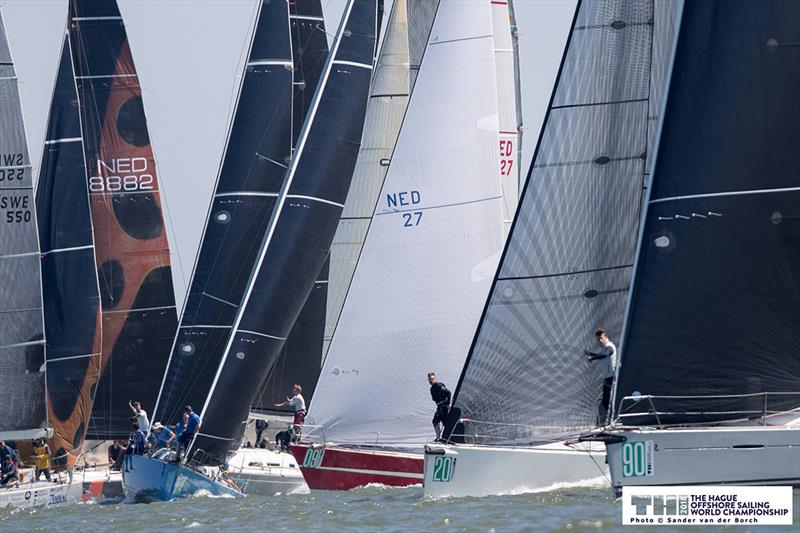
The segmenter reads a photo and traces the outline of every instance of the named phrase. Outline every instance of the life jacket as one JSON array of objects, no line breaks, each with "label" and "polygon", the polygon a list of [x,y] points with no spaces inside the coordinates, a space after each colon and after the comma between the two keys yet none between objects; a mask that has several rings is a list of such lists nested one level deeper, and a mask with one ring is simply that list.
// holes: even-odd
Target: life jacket
[{"label": "life jacket", "polygon": [[50,459],[49,450],[47,446],[40,446],[35,447],[34,451],[36,458],[36,468],[42,470],[50,468]]}]

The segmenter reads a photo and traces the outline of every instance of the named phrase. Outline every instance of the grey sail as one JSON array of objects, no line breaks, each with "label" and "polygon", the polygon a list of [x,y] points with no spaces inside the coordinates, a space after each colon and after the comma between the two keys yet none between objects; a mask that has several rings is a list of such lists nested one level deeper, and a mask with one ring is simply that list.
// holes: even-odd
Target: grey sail
[{"label": "grey sail", "polygon": [[31,167],[23,121],[16,75],[2,19],[0,14],[0,375],[2,382],[0,393],[0,439],[13,440],[45,435],[47,426],[45,395],[45,357],[40,258]]},{"label": "grey sail", "polygon": [[596,425],[602,380],[597,367],[586,361],[582,350],[595,347],[594,329],[605,328],[614,339],[620,334],[633,261],[647,164],[647,155],[664,82],[663,61],[672,40],[674,4],[660,1],[655,12],[653,1],[604,0],[579,3],[545,121],[503,257],[455,395],[456,412],[469,420],[466,433],[485,435],[478,443],[506,444],[520,441],[533,442],[571,434]]},{"label": "grey sail", "polygon": [[393,3],[379,57],[374,72],[366,114],[362,143],[344,209],[331,248],[323,358],[327,352],[346,297],[386,173],[414,84],[439,0],[398,0]]}]

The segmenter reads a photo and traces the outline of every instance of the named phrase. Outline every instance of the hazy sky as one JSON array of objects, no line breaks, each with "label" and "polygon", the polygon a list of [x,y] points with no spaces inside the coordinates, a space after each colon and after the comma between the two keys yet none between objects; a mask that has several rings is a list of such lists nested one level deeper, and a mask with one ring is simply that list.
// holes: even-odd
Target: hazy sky
[{"label": "hazy sky", "polygon": [[[221,157],[249,34],[258,0],[118,0],[143,90],[144,104],[159,172],[159,179],[171,223],[170,242],[177,301],[180,306],[189,279]],[[67,0],[0,0],[0,4],[19,78],[24,117],[35,179],[38,174],[49,107],[66,19]],[[522,170],[527,170],[553,84],[574,10],[576,0],[514,0],[519,32],[524,131]],[[328,33],[335,32],[346,0],[322,0]],[[392,1],[386,0],[387,14]]]}]

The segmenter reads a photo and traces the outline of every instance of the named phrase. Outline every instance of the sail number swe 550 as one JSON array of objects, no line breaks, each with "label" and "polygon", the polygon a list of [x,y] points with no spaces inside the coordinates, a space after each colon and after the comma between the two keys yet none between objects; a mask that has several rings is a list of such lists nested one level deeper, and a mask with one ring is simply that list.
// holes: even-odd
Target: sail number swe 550
[{"label": "sail number swe 550", "polygon": [[89,193],[154,191],[154,178],[150,168],[151,162],[141,156],[134,158],[114,158],[107,162],[98,158],[94,175],[89,177]]}]

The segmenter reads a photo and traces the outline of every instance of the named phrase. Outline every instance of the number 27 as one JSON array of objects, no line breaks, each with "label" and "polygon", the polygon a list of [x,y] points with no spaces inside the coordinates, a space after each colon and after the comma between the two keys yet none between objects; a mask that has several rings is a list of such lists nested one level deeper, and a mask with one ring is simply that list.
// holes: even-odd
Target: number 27
[{"label": "number 27", "polygon": [[419,225],[423,213],[420,211],[410,213],[403,213],[404,227],[413,227]]}]

